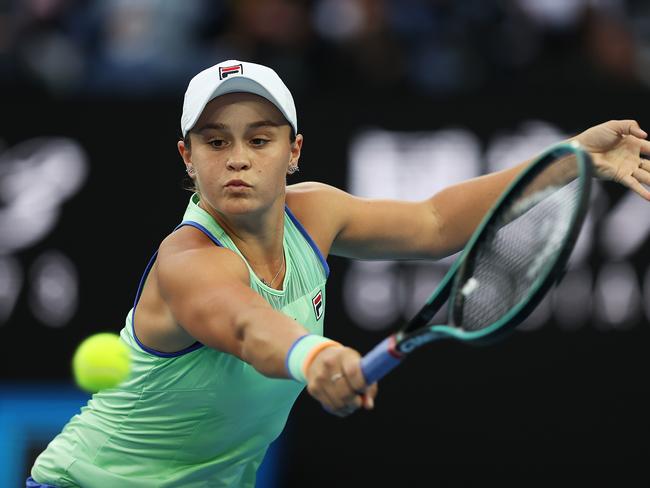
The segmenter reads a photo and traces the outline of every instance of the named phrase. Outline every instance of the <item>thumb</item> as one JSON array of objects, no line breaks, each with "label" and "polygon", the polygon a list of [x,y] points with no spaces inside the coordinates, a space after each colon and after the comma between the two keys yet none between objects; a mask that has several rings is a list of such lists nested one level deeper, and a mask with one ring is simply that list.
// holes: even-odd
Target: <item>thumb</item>
[{"label": "thumb", "polygon": [[636,120],[622,120],[624,121],[619,121],[619,125],[618,129],[622,135],[633,135],[640,138],[646,138],[648,134],[643,130],[640,127]]}]

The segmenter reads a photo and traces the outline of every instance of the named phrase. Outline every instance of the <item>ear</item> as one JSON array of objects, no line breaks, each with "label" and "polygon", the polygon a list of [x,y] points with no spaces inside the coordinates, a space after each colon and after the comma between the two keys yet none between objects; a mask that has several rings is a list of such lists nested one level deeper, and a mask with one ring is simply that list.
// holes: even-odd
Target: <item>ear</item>
[{"label": "ear", "polygon": [[179,152],[183,160],[186,167],[186,170],[189,176],[192,177],[194,176],[194,169],[192,164],[191,155],[191,148],[186,147],[185,143],[182,139],[178,141],[177,146]]},{"label": "ear", "polygon": [[192,163],[191,162],[191,152],[190,148],[187,148],[185,144],[184,140],[180,139],[177,143],[177,146],[179,153],[186,164]]},{"label": "ear", "polygon": [[295,140],[291,146],[290,157],[287,173],[290,174],[295,173],[298,169],[298,165],[302,147],[303,141],[303,137],[301,134],[297,134]]}]

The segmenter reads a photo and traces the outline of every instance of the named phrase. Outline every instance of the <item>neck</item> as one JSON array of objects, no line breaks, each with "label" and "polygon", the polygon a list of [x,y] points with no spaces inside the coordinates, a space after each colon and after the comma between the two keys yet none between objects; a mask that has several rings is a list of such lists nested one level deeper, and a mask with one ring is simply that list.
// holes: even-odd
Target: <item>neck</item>
[{"label": "neck", "polygon": [[[260,277],[261,280],[266,286],[273,287],[278,279],[282,276],[286,269],[286,259],[283,251],[282,256],[282,262],[278,270],[274,275],[272,279],[269,281],[263,277]],[[278,283],[282,283],[281,279]]]},{"label": "neck", "polygon": [[284,224],[285,203],[283,199],[278,199],[269,206],[259,210],[237,214],[227,214],[212,207],[202,198],[199,203],[200,207],[211,215],[215,220],[227,233],[240,250],[249,251],[244,253],[262,261],[279,256],[279,252],[282,248],[282,243]]},{"label": "neck", "polygon": [[263,211],[236,215],[227,215],[217,211],[202,200],[198,205],[211,215],[226,232],[237,247],[260,280],[271,287],[282,283],[286,267],[283,244],[284,226],[284,200],[279,201]]}]

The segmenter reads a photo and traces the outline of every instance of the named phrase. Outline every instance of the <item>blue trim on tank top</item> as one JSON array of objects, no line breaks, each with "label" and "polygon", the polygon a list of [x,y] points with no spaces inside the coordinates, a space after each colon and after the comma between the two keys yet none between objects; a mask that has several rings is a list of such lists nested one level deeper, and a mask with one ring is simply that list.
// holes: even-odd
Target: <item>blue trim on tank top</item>
[{"label": "blue trim on tank top", "polygon": [[207,228],[200,224],[194,221],[183,221],[173,230],[175,231],[183,226],[191,226],[196,228],[201,231],[215,244],[220,247],[224,247],[222,243],[214,236],[212,234]]},{"label": "blue trim on tank top", "polygon": [[[198,341],[184,349],[176,352],[168,353],[156,350],[145,345],[138,339],[135,329],[135,321],[136,307],[139,301],[146,278],[148,275],[159,252],[156,251],[147,265],[139,283],[133,307],[132,318],[131,316],[132,334],[137,344],[145,351],[156,356],[169,358],[177,357],[188,353],[205,346]],[[293,214],[287,205],[285,209],[291,220],[302,235],[315,252],[322,264],[327,277],[329,277],[329,267],[321,252],[303,226]],[[175,227],[173,231],[177,230],[183,226],[191,226],[196,228],[202,232],[214,243],[220,247],[224,247],[222,243],[204,226],[194,221],[184,221]]]},{"label": "blue trim on tank top", "polygon": [[[156,356],[168,358],[173,357],[177,357],[188,353],[203,347],[203,344],[198,341],[182,350],[170,353],[159,351],[149,347],[144,344],[138,339],[135,329],[135,321],[136,307],[140,299],[145,280],[149,273],[158,254],[158,251],[156,251],[147,265],[140,281],[134,302],[131,320],[133,337],[140,348],[149,353]],[[183,221],[172,230],[175,231],[181,227],[187,225],[195,227],[203,232],[218,246],[223,247],[223,245],[202,225],[192,221]]]},{"label": "blue trim on tank top", "polygon": [[312,248],[320,260],[323,266],[326,276],[329,277],[330,271],[328,264],[326,260],[323,256],[320,250],[297,218],[293,214],[287,205],[285,205],[285,209],[288,215],[296,227],[300,232]]}]

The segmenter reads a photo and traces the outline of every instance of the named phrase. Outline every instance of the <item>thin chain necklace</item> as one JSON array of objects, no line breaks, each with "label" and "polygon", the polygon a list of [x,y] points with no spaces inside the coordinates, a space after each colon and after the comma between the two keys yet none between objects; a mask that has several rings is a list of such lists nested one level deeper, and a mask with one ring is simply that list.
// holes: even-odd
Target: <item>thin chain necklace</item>
[{"label": "thin chain necklace", "polygon": [[273,287],[273,284],[280,274],[284,267],[286,258],[285,259],[284,251],[282,255],[283,259],[281,266],[269,284],[264,278],[260,278],[262,283],[269,287]]}]

